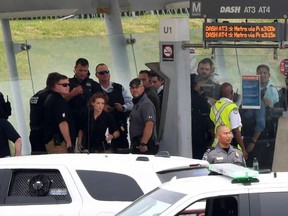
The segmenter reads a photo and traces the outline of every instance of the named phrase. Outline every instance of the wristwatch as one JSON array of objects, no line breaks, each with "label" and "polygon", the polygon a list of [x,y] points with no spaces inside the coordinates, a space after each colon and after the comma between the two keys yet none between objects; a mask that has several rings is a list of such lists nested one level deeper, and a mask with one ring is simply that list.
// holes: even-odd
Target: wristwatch
[{"label": "wristwatch", "polygon": [[148,146],[144,143],[140,143],[140,146],[144,147],[142,146]]}]

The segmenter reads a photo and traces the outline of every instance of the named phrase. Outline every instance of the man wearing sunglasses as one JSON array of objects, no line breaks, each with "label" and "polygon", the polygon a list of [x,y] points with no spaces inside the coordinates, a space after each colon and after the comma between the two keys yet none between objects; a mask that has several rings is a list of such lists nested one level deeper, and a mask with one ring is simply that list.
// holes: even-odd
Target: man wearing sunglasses
[{"label": "man wearing sunglasses", "polygon": [[45,102],[44,107],[44,124],[45,132],[44,139],[48,153],[56,153],[56,152],[50,152],[47,146],[54,147],[60,146],[64,145],[62,149],[66,151],[62,152],[58,152],[57,153],[74,152],[75,142],[76,136],[74,123],[68,102],[64,99],[64,95],[66,95],[69,91],[69,81],[66,76],[56,72],[54,72],[49,74],[47,81],[47,88],[51,90],[51,95],[49,99]]},{"label": "man wearing sunglasses", "polygon": [[120,131],[120,135],[117,139],[113,139],[111,144],[114,151],[119,153],[129,149],[129,143],[127,137],[128,137],[127,122],[128,117],[133,106],[131,93],[125,89],[121,84],[110,81],[110,72],[107,65],[103,63],[101,63],[96,66],[95,73],[104,92],[109,98],[108,102],[104,110],[112,113],[114,117],[117,122],[119,128],[117,129]]},{"label": "man wearing sunglasses", "polygon": [[79,129],[82,124],[83,115],[86,115],[87,108],[87,104],[92,95],[98,92],[102,92],[101,86],[95,81],[90,78],[89,77],[90,73],[89,72],[89,63],[87,59],[83,58],[78,58],[75,64],[74,70],[74,74],[75,73],[73,78],[69,78],[70,87],[69,91],[70,92],[65,95],[65,99],[70,102],[69,103],[72,113],[75,124],[77,135],[79,131]]}]

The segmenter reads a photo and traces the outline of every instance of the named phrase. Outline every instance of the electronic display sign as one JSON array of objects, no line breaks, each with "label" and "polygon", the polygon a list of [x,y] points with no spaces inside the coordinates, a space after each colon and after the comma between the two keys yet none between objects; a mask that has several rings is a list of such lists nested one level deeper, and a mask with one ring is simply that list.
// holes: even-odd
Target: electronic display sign
[{"label": "electronic display sign", "polygon": [[242,108],[245,109],[260,109],[261,104],[260,85],[260,76],[258,75],[245,75],[243,76],[242,77]]},{"label": "electronic display sign", "polygon": [[233,18],[240,19],[238,18],[245,19],[276,19],[280,18],[284,19],[287,18],[288,11],[287,8],[287,0],[190,0],[190,18],[210,18],[215,19],[222,18],[235,19]]},{"label": "electronic display sign", "polygon": [[217,40],[224,41],[283,41],[283,24],[279,23],[203,23],[203,40],[206,41],[219,41]]}]

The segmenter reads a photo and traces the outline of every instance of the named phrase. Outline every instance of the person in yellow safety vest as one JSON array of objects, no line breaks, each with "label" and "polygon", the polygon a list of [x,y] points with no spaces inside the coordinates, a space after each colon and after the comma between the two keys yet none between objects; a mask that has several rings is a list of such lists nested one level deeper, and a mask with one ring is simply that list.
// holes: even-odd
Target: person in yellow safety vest
[{"label": "person in yellow safety vest", "polygon": [[[231,84],[229,83],[223,83],[220,87],[220,94],[221,98],[211,107],[210,112],[210,118],[213,122],[215,126],[216,129],[219,125],[223,124],[228,126],[232,132],[233,134],[233,139],[231,144],[235,146],[239,145],[240,146],[243,153],[244,158],[247,159],[248,155],[248,154],[245,147],[243,143],[243,140],[241,134],[241,128],[242,126],[241,119],[237,105],[232,101],[233,97],[233,88]],[[214,140],[213,147],[217,142],[217,140]]]}]

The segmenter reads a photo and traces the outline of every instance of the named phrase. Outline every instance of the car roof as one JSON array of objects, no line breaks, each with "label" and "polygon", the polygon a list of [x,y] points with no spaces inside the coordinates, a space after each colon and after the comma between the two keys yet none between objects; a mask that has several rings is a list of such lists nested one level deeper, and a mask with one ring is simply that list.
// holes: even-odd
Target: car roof
[{"label": "car roof", "polygon": [[244,189],[264,189],[276,187],[281,187],[286,188],[286,192],[288,189],[288,172],[280,172],[272,173],[260,174],[257,178],[260,182],[244,183],[232,183],[232,178],[226,176],[220,175],[212,175],[195,177],[191,178],[191,177],[180,179],[174,179],[160,186],[160,188],[177,192],[192,195],[210,193],[214,193],[216,194],[220,192],[225,195],[225,191],[233,191],[238,192]]},{"label": "car roof", "polygon": [[122,166],[129,166],[131,169],[133,166],[142,167],[140,166],[150,167],[156,172],[167,171],[176,169],[196,167],[206,167],[209,165],[207,161],[200,160],[183,157],[174,156],[170,156],[166,154],[162,156],[147,155],[125,154],[95,154],[97,153],[90,154],[84,153],[80,154],[74,153],[76,154],[54,154],[32,155],[18,157],[0,158],[0,165],[1,167],[9,165],[17,165],[26,166],[30,165],[47,166],[60,165],[77,169],[93,169],[96,167],[103,167],[103,163],[104,165],[113,167],[117,165],[117,167]]}]

